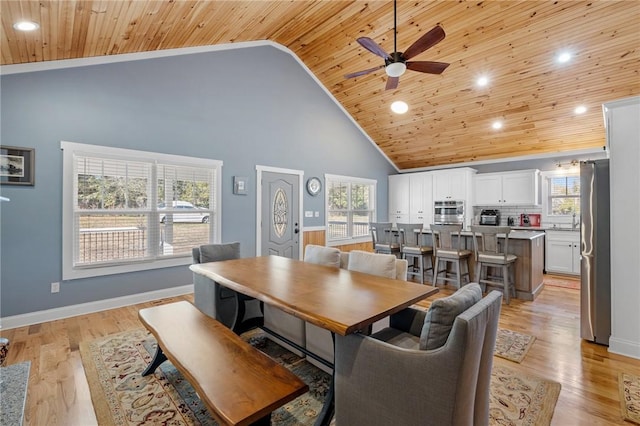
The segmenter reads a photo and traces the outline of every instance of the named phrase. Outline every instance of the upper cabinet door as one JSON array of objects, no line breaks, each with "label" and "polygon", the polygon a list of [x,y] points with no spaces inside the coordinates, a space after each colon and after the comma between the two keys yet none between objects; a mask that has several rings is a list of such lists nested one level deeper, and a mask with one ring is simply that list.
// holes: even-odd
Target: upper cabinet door
[{"label": "upper cabinet door", "polygon": [[397,215],[409,215],[410,205],[410,175],[390,175],[389,178],[388,192],[389,208],[389,217],[391,218]]},{"label": "upper cabinet door", "polygon": [[475,205],[498,206],[513,206],[517,205],[528,206],[538,205],[539,181],[539,170],[523,170],[525,171],[480,174],[475,176],[474,180],[475,196]]},{"label": "upper cabinet door", "polygon": [[498,174],[491,173],[484,175],[476,175],[474,180],[475,196],[475,203],[478,205],[494,205],[502,203],[502,177]]},{"label": "upper cabinet door", "polygon": [[430,173],[424,172],[426,173],[415,173],[410,175],[410,223],[418,223],[429,224],[432,222],[433,212],[433,205],[432,184],[433,178]]},{"label": "upper cabinet door", "polygon": [[445,172],[435,172],[433,181],[434,191],[434,201],[461,200],[466,200],[467,196],[467,181],[466,183],[467,174],[463,171],[449,171]]},{"label": "upper cabinet door", "polygon": [[529,171],[509,173],[504,173],[502,180],[502,201],[504,205],[538,205],[538,188],[539,172],[537,171]]}]

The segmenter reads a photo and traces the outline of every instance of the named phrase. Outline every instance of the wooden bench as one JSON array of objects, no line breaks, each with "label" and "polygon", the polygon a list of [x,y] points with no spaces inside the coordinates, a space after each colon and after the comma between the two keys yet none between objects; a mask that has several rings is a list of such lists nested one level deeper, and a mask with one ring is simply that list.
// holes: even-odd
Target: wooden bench
[{"label": "wooden bench", "polygon": [[142,375],[152,374],[161,363],[168,359],[194,388],[213,416],[222,424],[228,425],[269,424],[271,412],[307,391],[309,387],[294,374],[249,344],[218,321],[204,314],[188,301],[183,301],[139,310],[139,319],[156,338],[158,346],[155,356]]}]

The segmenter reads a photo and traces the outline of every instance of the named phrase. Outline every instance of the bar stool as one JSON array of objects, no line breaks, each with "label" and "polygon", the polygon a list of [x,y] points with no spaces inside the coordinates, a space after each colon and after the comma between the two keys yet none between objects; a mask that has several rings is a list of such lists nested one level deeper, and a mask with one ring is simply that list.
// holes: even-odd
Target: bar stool
[{"label": "bar stool", "polygon": [[392,254],[399,258],[401,254],[400,246],[395,233],[392,229],[392,224],[388,222],[384,222],[382,223],[371,223],[370,225],[373,247],[375,253]]},{"label": "bar stool", "polygon": [[[459,289],[463,285],[462,281],[462,277],[467,277],[467,282],[470,282],[469,265],[469,261],[472,251],[460,248],[462,241],[460,234],[462,230],[462,224],[450,224],[444,225],[436,224],[432,224],[431,229],[433,234],[433,238],[435,255],[434,276],[433,285],[436,285],[440,272],[444,272],[442,279],[445,282],[454,282]],[[453,263],[456,267],[455,278],[449,277],[454,274],[447,272],[448,264]],[[454,247],[453,236],[457,236],[458,244]],[[444,262],[444,269],[440,269],[440,262]],[[462,264],[466,265],[465,272],[462,271]]]},{"label": "bar stool", "polygon": [[[410,224],[396,223],[397,227],[400,232],[401,240],[401,252],[402,258],[407,260],[409,264],[408,275],[419,277],[421,284],[424,284],[424,273],[429,270],[433,271],[433,260],[432,262],[433,247],[423,244],[423,238],[424,234],[422,233],[423,223]],[[428,260],[428,267],[425,269],[425,261]]]},{"label": "bar stool", "polygon": [[[509,304],[511,292],[515,298],[515,287],[514,283],[515,279],[511,280],[509,276],[509,267],[514,265],[512,269],[515,278],[515,263],[518,257],[508,253],[509,249],[509,234],[511,231],[511,227],[505,226],[471,226],[473,237],[476,264],[475,273],[476,281],[482,285],[485,291],[487,285],[503,288],[505,304]],[[490,276],[488,267],[500,268],[502,271],[502,277]],[[500,252],[500,244],[499,240],[504,234],[504,250]],[[479,247],[477,234],[479,234],[481,243]]]}]

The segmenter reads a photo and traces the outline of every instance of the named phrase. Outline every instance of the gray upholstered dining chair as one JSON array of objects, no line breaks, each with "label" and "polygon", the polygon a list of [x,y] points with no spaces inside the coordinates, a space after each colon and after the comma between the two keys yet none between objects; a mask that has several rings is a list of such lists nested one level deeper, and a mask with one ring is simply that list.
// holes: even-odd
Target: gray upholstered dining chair
[{"label": "gray upholstered dining chair", "polygon": [[[200,274],[193,273],[194,287],[194,305],[205,314],[218,320],[239,334],[249,329],[263,324],[262,303],[255,299],[227,288]],[[192,248],[192,254],[193,262],[199,264],[240,258],[240,243],[235,241],[230,243],[210,244]],[[235,318],[240,320],[236,325]]]},{"label": "gray upholstered dining chair", "polygon": [[335,386],[335,417],[337,425],[357,425],[386,426],[391,424],[410,425],[487,425],[489,420],[490,381],[502,294],[494,290],[483,298],[480,286],[472,282],[447,298],[435,299],[428,312],[408,308],[391,316],[391,326],[370,336],[360,334],[336,335]]}]

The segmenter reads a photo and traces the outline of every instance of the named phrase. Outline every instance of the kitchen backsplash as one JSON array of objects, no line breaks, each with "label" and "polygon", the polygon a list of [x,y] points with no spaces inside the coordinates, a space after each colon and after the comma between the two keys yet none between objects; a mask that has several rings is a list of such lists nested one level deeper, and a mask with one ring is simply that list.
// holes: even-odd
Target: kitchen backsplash
[{"label": "kitchen backsplash", "polygon": [[524,213],[531,214],[542,214],[542,207],[520,206],[492,206],[473,206],[473,212],[474,218],[479,218],[480,214],[483,209],[496,209],[500,211],[500,226],[507,226],[508,218],[510,216],[514,218],[516,225],[519,224],[520,214]]}]

